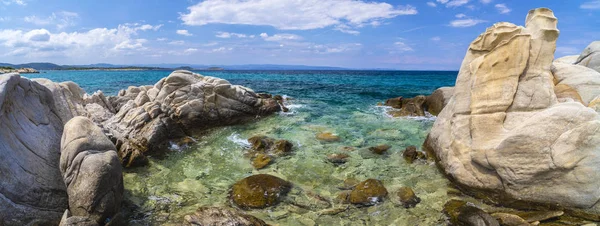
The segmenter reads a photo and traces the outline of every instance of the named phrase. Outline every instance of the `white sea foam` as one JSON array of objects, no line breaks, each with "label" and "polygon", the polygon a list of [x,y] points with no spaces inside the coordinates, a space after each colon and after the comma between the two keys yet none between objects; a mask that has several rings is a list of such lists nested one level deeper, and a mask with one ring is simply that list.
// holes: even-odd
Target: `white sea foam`
[{"label": "white sea foam", "polygon": [[298,104],[292,104],[288,105],[284,105],[290,110],[288,112],[284,112],[282,111],[278,113],[281,115],[293,115],[297,113],[298,113],[298,109],[306,107],[304,106],[306,105]]},{"label": "white sea foam", "polygon": [[246,139],[242,139],[238,133],[236,132],[233,133],[226,138],[230,141],[231,141],[236,144],[240,146],[246,147],[250,147],[251,145]]}]

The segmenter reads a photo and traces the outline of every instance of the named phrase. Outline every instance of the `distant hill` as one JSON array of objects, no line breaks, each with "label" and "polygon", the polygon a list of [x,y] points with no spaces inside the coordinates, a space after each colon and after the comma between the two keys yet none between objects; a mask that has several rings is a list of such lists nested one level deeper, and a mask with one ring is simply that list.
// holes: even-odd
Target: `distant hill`
[{"label": "distant hill", "polygon": [[37,70],[58,70],[63,68],[63,66],[51,63],[34,63],[20,64],[16,64],[0,63],[0,66],[16,68],[33,68]]},{"label": "distant hill", "polygon": [[80,70],[99,69],[117,69],[122,68],[133,69],[135,68],[152,70],[171,69],[200,70],[347,70],[346,68],[322,66],[292,65],[257,64],[239,65],[200,65],[178,64],[145,64],[123,65],[116,65],[103,63],[84,65],[59,65],[51,63],[39,63],[16,64],[0,63],[0,67],[25,68],[32,68],[38,70],[75,70],[82,69]]}]

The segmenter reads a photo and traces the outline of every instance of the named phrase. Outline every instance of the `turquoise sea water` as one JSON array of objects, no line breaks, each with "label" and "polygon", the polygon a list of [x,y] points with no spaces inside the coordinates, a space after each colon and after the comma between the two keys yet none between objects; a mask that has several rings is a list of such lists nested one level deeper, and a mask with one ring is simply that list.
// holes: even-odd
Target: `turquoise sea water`
[{"label": "turquoise sea water", "polygon": [[[124,175],[127,204],[134,210],[126,216],[132,225],[157,225],[181,223],[185,214],[191,213],[200,206],[226,206],[229,187],[238,180],[253,174],[266,173],[278,176],[293,183],[294,189],[280,205],[262,210],[252,210],[247,212],[275,225],[443,225],[442,206],[449,198],[447,194],[447,181],[431,164],[423,162],[408,164],[401,157],[402,151],[409,145],[420,147],[433,123],[434,118],[394,118],[387,116],[385,107],[378,107],[377,103],[396,96],[412,97],[421,94],[429,94],[440,86],[453,86],[458,72],[390,71],[198,71],[204,75],[219,77],[260,92],[285,95],[292,98],[287,104],[291,111],[242,125],[212,129],[196,136],[197,144],[183,149],[174,148],[165,159],[151,159],[150,165],[142,168],[128,169]],[[41,74],[31,74],[26,77],[44,77],[56,81],[75,81],[90,94],[99,89],[112,96],[131,85],[135,86],[153,84],[171,71],[47,71]],[[335,202],[336,198],[341,191],[338,187],[348,178],[353,178],[361,181],[370,178],[382,180],[390,194],[382,204],[371,207],[358,208]],[[255,170],[244,155],[247,150],[246,139],[254,135],[265,135],[279,139],[287,139],[294,144],[293,155],[279,158],[265,169]],[[405,209],[398,204],[395,192],[400,186],[411,186],[422,200],[414,209]],[[337,166],[325,161],[325,156],[333,153],[345,153],[350,155],[350,160],[345,164]],[[393,146],[385,156],[372,155],[366,148],[381,144],[387,144]],[[321,132],[331,132],[340,136],[340,142],[324,143],[314,137]],[[334,215],[323,214],[333,209],[346,209]],[[323,198],[328,202],[317,201],[316,196]]]}]

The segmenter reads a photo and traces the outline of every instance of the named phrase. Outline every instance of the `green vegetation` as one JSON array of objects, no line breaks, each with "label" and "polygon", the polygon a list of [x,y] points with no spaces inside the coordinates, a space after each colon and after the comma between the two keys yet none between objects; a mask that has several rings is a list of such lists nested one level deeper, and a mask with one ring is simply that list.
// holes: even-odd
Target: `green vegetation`
[{"label": "green vegetation", "polygon": [[0,70],[14,70],[14,68],[7,66],[0,66]]}]

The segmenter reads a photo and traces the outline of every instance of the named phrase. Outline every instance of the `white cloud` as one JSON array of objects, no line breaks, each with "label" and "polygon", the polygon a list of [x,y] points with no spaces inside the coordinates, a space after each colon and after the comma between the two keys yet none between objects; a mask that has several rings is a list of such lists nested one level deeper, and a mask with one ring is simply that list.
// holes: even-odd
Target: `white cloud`
[{"label": "white cloud", "polygon": [[49,17],[45,18],[41,18],[37,16],[33,15],[31,16],[27,16],[23,18],[24,21],[30,23],[40,26],[49,25],[56,25],[58,29],[62,29],[71,26],[75,25],[77,20],[79,19],[79,15],[75,12],[63,11],[52,13]]},{"label": "white cloud", "polygon": [[436,41],[436,42],[441,40],[442,39],[438,36],[434,37],[433,37],[429,40],[435,41]]},{"label": "white cloud", "polygon": [[496,4],[495,7],[499,12],[501,14],[506,14],[512,11],[510,8],[509,8],[504,4]]},{"label": "white cloud", "polygon": [[118,44],[113,48],[116,50],[141,50],[148,49],[142,45],[145,43],[148,41],[145,39],[136,39],[134,40],[126,40]]},{"label": "white cloud", "polygon": [[450,1],[448,0],[436,0],[438,3],[445,4]]},{"label": "white cloud", "polygon": [[431,7],[436,7],[437,5],[433,2],[427,2],[426,4]]},{"label": "white cloud", "polygon": [[310,44],[304,48],[303,47],[302,48],[295,51],[302,52],[307,52],[321,54],[333,54],[347,52],[354,51],[358,50],[362,48],[362,44],[358,43],[342,43],[340,44]]},{"label": "white cloud", "polygon": [[399,41],[394,43],[394,49],[389,53],[398,53],[405,52],[414,51],[410,46],[403,42]]},{"label": "white cloud", "polygon": [[270,36],[266,33],[261,33],[260,36],[261,37],[266,41],[273,41],[277,42],[282,41],[295,41],[302,40],[302,37],[294,34],[288,34],[284,33],[280,34],[275,34],[271,36]]},{"label": "white cloud", "polygon": [[[339,24],[341,25],[338,25],[333,29],[344,33],[355,35],[361,34],[360,33],[360,32],[347,25],[343,24]],[[371,25],[374,26],[378,26],[377,21],[373,21]]]},{"label": "white cloud", "polygon": [[592,0],[594,1],[589,1],[582,4],[580,6],[581,9],[589,9],[593,10],[600,9],[600,0]]},{"label": "white cloud", "polygon": [[451,0],[453,1],[449,1],[446,5],[446,7],[456,7],[464,5],[468,3],[469,3],[470,0]]},{"label": "white cloud", "polygon": [[158,38],[155,40],[160,41],[166,41],[169,39],[167,38]]},{"label": "white cloud", "polygon": [[464,18],[467,16],[464,14],[458,14],[454,16],[457,18]]},{"label": "white cloud", "polygon": [[488,4],[492,2],[492,0],[481,0],[479,1],[483,4]]},{"label": "white cloud", "polygon": [[449,26],[454,27],[469,27],[477,25],[477,24],[486,22],[488,21],[476,19],[460,19],[458,20],[454,20],[450,22]]},{"label": "white cloud", "polygon": [[27,4],[25,0],[0,0],[0,2],[4,4],[5,5],[17,4],[16,5],[26,6]]},{"label": "white cloud", "polygon": [[387,3],[377,2],[367,2],[360,0],[348,0],[334,1],[312,0],[297,1],[281,0],[206,0],[187,8],[189,12],[181,15],[180,19],[187,25],[195,25],[199,26],[216,23],[227,24],[262,25],[284,30],[308,30],[343,25],[359,28],[374,21],[381,21],[403,15],[413,15],[418,13],[415,7],[409,5],[403,6],[393,6]]},{"label": "white cloud", "polygon": [[187,30],[177,30],[176,33],[180,35],[189,36],[194,36]]},{"label": "white cloud", "polygon": [[233,50],[234,49],[230,47],[226,48],[228,47],[218,47],[220,48],[216,48],[209,51],[211,53],[224,53],[229,52]]},{"label": "white cloud", "polygon": [[185,44],[185,41],[179,40],[175,41],[172,41],[167,44],[171,45],[181,45]]},{"label": "white cloud", "polygon": [[153,26],[149,24],[144,24],[137,28],[138,29],[144,31],[148,30],[152,30],[156,31],[160,29],[163,25],[164,24],[158,24],[160,25]]},{"label": "white cloud", "polygon": [[184,53],[193,53],[198,51],[198,49],[194,48],[189,48],[185,50],[184,49]]},{"label": "white cloud", "polygon": [[221,32],[217,32],[217,35],[216,33],[215,37],[222,38],[229,38],[233,37],[242,38],[246,38],[248,37],[253,38],[253,36],[251,34],[250,36],[245,34],[235,33],[223,32],[219,31]]}]

